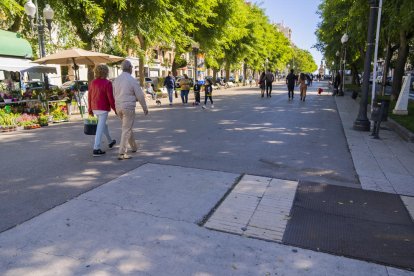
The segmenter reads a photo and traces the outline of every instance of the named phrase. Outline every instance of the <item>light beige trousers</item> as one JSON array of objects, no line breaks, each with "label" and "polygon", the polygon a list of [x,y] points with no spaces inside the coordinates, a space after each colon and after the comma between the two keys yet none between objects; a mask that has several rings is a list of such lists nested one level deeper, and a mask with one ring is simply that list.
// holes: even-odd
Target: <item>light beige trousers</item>
[{"label": "light beige trousers", "polygon": [[123,154],[127,153],[127,142],[130,146],[132,151],[136,151],[138,149],[135,140],[134,135],[132,130],[134,122],[135,116],[135,110],[121,109],[116,111],[122,123],[122,130],[121,139],[120,143],[119,154]]}]

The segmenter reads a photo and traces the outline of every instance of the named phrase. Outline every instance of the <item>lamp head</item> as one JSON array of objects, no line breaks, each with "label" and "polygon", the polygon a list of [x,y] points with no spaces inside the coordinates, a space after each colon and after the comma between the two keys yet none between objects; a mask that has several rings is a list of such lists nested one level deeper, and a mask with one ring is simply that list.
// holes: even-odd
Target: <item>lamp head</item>
[{"label": "lamp head", "polygon": [[47,22],[47,20],[53,20],[54,15],[54,11],[53,10],[50,6],[49,4],[46,4],[45,8],[43,10],[43,15]]},{"label": "lamp head", "polygon": [[349,37],[346,33],[342,36],[341,40],[342,44],[346,43],[348,41]]},{"label": "lamp head", "polygon": [[336,53],[337,58],[338,56],[339,58],[340,53],[338,50]]},{"label": "lamp head", "polygon": [[36,7],[32,1],[33,0],[28,0],[24,6],[24,8],[26,15],[30,18],[28,19],[33,20],[35,16],[36,12]]}]

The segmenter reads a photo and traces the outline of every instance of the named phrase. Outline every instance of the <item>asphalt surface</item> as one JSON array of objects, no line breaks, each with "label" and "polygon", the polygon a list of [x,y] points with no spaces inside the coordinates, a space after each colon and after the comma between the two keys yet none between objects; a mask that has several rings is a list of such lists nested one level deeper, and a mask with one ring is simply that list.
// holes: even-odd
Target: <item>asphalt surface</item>
[{"label": "asphalt surface", "polygon": [[[173,107],[163,106],[150,108],[150,114],[145,118],[141,111],[137,115],[135,125],[136,138],[140,144],[140,149],[131,160],[117,161],[117,148],[107,151],[106,157],[92,158],[93,136],[84,136],[82,122],[72,122],[29,131],[0,134],[0,170],[2,174],[0,186],[0,231],[4,231],[119,176],[148,162],[220,171],[239,174],[245,173],[290,180],[305,180],[354,187],[359,187],[358,181],[344,134],[334,99],[326,93],[319,97],[315,92],[319,84],[326,87],[326,83],[314,83],[305,102],[300,102],[297,93],[293,102],[288,101],[284,85],[275,85],[272,99],[260,98],[258,89],[242,87],[214,92],[215,108],[204,110],[198,107],[184,106],[176,102]],[[120,121],[115,117],[111,117],[108,122],[111,134],[118,142],[120,137]]]}]

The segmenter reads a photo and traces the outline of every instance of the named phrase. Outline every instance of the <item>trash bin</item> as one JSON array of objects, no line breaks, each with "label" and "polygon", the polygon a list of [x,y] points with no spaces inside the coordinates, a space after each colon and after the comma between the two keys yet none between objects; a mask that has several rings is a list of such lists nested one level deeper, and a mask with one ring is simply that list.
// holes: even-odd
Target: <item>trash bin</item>
[{"label": "trash bin", "polygon": [[383,121],[387,121],[388,117],[390,102],[391,101],[387,99],[383,99],[381,100],[382,114],[382,118],[381,120]]}]

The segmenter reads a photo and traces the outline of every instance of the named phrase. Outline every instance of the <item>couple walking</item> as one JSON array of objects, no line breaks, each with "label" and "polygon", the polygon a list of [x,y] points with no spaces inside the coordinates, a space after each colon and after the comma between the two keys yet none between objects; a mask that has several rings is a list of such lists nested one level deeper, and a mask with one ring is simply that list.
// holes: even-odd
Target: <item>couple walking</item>
[{"label": "couple walking", "polygon": [[263,99],[264,95],[264,91],[266,91],[266,97],[271,97],[272,89],[272,83],[274,82],[275,78],[274,76],[268,68],[267,72],[262,72],[259,81],[261,92],[261,96]]},{"label": "couple walking", "polygon": [[91,83],[89,88],[88,105],[88,111],[91,116],[96,115],[98,118],[98,122],[93,151],[93,157],[101,156],[105,154],[101,149],[101,141],[103,133],[108,141],[108,147],[111,148],[115,145],[116,141],[111,138],[106,121],[111,108],[116,113],[121,120],[122,126],[122,131],[118,159],[121,160],[132,158],[127,154],[127,144],[129,144],[132,152],[136,152],[138,149],[132,129],[134,125],[136,101],[140,103],[145,115],[149,114],[145,99],[145,96],[137,80],[131,76],[133,67],[129,60],[124,60],[121,65],[122,73],[114,80],[113,84],[107,79],[109,71],[107,65],[97,65],[95,69],[95,78]]},{"label": "couple walking", "polygon": [[293,100],[294,96],[294,89],[296,81],[299,86],[300,90],[300,99],[301,101],[305,101],[307,88],[306,77],[304,73],[299,74],[299,78],[294,74],[294,70],[292,68],[291,70],[287,77],[286,78],[286,82],[288,89],[288,94],[289,100]]}]

